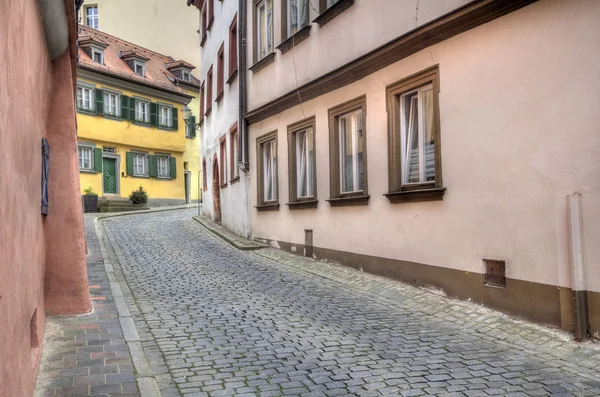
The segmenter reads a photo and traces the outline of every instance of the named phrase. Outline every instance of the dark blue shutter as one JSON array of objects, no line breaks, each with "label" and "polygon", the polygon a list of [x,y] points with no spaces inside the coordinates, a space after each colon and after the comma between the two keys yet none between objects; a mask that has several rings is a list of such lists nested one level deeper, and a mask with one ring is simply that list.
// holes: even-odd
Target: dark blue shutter
[{"label": "dark blue shutter", "polygon": [[44,215],[48,215],[48,187],[49,165],[49,145],[47,139],[43,137],[42,142],[42,184],[42,188],[41,213]]}]

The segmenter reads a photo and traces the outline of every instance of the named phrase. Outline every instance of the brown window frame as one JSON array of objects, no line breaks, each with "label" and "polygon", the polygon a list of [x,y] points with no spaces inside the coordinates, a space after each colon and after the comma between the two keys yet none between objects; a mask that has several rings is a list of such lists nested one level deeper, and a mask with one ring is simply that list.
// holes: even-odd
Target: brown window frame
[{"label": "brown window frame", "polygon": [[310,34],[311,21],[310,20],[310,11],[311,7],[310,0],[303,0],[307,2],[307,21],[306,25],[301,27],[293,34],[288,34],[288,2],[291,0],[281,0],[281,44],[277,47],[283,54],[307,38]]},{"label": "brown window frame", "polygon": [[199,96],[200,104],[200,117],[199,124],[202,125],[204,120],[205,114],[205,82],[203,81],[200,87],[200,92]]},{"label": "brown window frame", "polygon": [[[388,111],[388,192],[386,196],[392,203],[422,201],[442,200],[445,192],[442,180],[442,169],[440,129],[439,94],[440,89],[439,74],[439,66],[435,65],[391,84],[386,87],[386,104]],[[402,183],[401,145],[400,98],[403,94],[427,85],[433,85],[433,122],[432,126],[434,141],[435,181],[418,183],[407,185]]]},{"label": "brown window frame", "polygon": [[[316,208],[318,203],[317,191],[316,152],[316,117],[312,116],[287,126],[288,140],[288,170],[289,192],[289,203],[286,203],[290,209]],[[313,157],[311,163],[313,186],[313,196],[299,198],[297,195],[297,176],[296,139],[297,133],[308,130],[312,128],[313,140]]]},{"label": "brown window frame", "polygon": [[206,0],[206,3],[208,3],[208,21],[207,30],[210,31],[214,22],[214,0]]},{"label": "brown window frame", "polygon": [[[367,119],[367,99],[365,94],[336,106],[328,110],[329,130],[330,170],[330,199],[327,200],[332,207],[340,206],[361,205],[367,205],[369,200],[368,187],[368,172]],[[362,111],[363,151],[363,188],[361,192],[346,193],[342,193],[340,183],[341,183],[340,170],[341,169],[339,152],[340,148],[339,131],[339,121],[340,117],[358,110]]]},{"label": "brown window frame", "polygon": [[230,140],[230,183],[234,183],[240,180],[239,172],[239,168],[237,162],[235,161],[237,154],[236,146],[239,145],[238,138],[238,123],[236,122],[231,128],[229,132]]},{"label": "brown window frame", "polygon": [[201,14],[201,31],[202,33],[200,46],[203,47],[206,41],[208,28],[207,27],[207,9],[208,7],[207,2],[204,2],[204,6],[202,7]]},{"label": "brown window frame", "polygon": [[227,178],[227,138],[226,134],[220,138],[219,159],[220,175],[220,179],[219,183],[222,190],[228,186]]},{"label": "brown window frame", "polygon": [[312,21],[318,24],[321,28],[327,23],[342,13],[349,8],[354,4],[355,0],[340,0],[332,6],[327,7],[327,0],[319,0],[319,9],[320,15]]},{"label": "brown window frame", "polygon": [[228,62],[229,70],[228,68],[229,76],[226,82],[228,85],[234,80],[237,75],[238,71],[238,38],[237,34],[238,30],[237,23],[237,13],[236,13],[231,24],[229,28],[229,57]]},{"label": "brown window frame", "polygon": [[276,146],[277,159],[279,160],[278,150],[279,150],[277,129],[261,136],[256,139],[257,161],[257,211],[274,211],[279,210],[279,200],[280,196],[279,191],[279,182],[278,178],[279,170],[279,163],[277,163],[277,169],[275,173],[276,195],[276,200],[265,202],[264,197],[264,174],[263,149],[264,144],[271,142],[275,142]]},{"label": "brown window frame", "polygon": [[202,169],[203,187],[203,191],[207,191],[208,189],[207,179],[206,168],[206,160],[207,159],[203,158],[202,163]]},{"label": "brown window frame", "polygon": [[212,97],[213,75],[213,66],[211,65],[207,73],[206,84],[206,109],[205,114],[206,116],[210,115],[212,108]]},{"label": "brown window frame", "polygon": [[266,0],[252,0],[252,24],[253,46],[252,50],[253,56],[253,65],[248,68],[254,73],[256,73],[268,65],[274,62],[275,58],[275,31],[274,33],[275,25],[275,0],[270,0],[272,7],[271,21],[272,25],[271,30],[271,46],[272,44],[271,52],[266,54],[263,58],[261,58],[258,50],[259,34],[256,24],[257,16],[257,9],[259,4],[263,1],[268,1]]},{"label": "brown window frame", "polygon": [[224,49],[224,44],[223,42],[218,51],[217,58],[217,95],[215,101],[219,103],[224,94],[224,62],[225,64],[224,56],[225,58]]}]

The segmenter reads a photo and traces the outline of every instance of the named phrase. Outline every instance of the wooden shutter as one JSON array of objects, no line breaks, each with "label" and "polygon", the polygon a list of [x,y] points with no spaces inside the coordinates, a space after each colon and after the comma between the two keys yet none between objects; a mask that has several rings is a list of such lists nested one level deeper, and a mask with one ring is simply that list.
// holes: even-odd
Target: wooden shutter
[{"label": "wooden shutter", "polygon": [[125,120],[129,120],[129,102],[130,98],[128,96],[122,95],[121,96],[121,118]]},{"label": "wooden shutter", "polygon": [[150,124],[154,126],[158,126],[158,104],[152,102],[151,104],[150,102]]},{"label": "wooden shutter", "polygon": [[175,157],[171,157],[169,158],[170,164],[170,174],[171,178],[176,178],[176,159]]},{"label": "wooden shutter", "polygon": [[172,129],[174,130],[178,130],[178,109],[174,107],[172,107],[172,119],[173,117],[172,124]]},{"label": "wooden shutter", "polygon": [[103,102],[103,90],[101,89],[95,89],[95,102],[96,104],[95,109],[95,113],[98,114],[102,114],[104,113]]},{"label": "wooden shutter", "polygon": [[129,108],[129,120],[131,121],[135,121],[135,99],[131,97],[129,103],[130,103]]},{"label": "wooden shutter", "polygon": [[195,116],[191,115],[189,121],[188,120],[189,126],[190,130],[191,129],[190,133],[190,137],[193,138],[197,137],[196,136],[196,120]]},{"label": "wooden shutter", "polygon": [[94,151],[94,171],[98,172],[102,172],[102,165],[103,167],[102,160],[102,149],[100,148],[95,148]]},{"label": "wooden shutter", "polygon": [[126,171],[127,175],[131,176],[134,174],[133,169],[134,169],[133,164],[133,153],[131,152],[127,152],[126,155]]},{"label": "wooden shutter", "polygon": [[152,177],[156,177],[158,176],[157,167],[157,159],[156,155],[150,155],[148,156],[149,168],[149,176]]}]

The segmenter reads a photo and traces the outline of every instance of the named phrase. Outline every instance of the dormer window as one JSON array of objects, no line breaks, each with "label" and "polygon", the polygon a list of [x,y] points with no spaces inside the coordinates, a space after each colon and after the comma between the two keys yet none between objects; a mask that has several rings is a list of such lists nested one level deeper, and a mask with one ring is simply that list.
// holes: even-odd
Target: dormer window
[{"label": "dormer window", "polygon": [[145,77],[145,64],[141,62],[137,61],[134,60],[134,71],[138,76]]},{"label": "dormer window", "polygon": [[99,49],[93,48],[92,49],[92,58],[94,62],[102,65],[104,64],[104,60],[103,51]]},{"label": "dormer window", "polygon": [[188,82],[191,80],[191,76],[190,71],[186,70],[182,70],[182,80]]}]

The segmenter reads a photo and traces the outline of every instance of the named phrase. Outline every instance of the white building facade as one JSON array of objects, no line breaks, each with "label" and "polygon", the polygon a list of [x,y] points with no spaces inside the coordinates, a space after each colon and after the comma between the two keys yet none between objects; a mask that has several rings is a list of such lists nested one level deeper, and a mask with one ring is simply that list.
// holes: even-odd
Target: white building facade
[{"label": "white building facade", "polygon": [[600,244],[600,173],[600,100],[600,41],[600,2],[581,0],[504,1],[430,0],[264,0],[246,2],[247,28],[248,131],[252,236],[293,252],[338,261],[346,265],[420,285],[436,287],[451,296],[471,300],[530,320],[600,337]]}]

